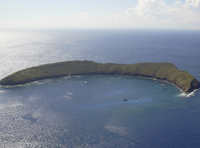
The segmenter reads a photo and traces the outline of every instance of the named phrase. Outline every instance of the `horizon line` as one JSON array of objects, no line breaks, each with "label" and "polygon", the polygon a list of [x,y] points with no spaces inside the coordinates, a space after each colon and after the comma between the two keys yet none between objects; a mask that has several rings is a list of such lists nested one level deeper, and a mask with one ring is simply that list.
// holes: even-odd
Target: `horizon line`
[{"label": "horizon line", "polygon": [[59,30],[57,29],[64,30],[89,30],[87,29],[96,30],[100,30],[104,29],[107,30],[107,29],[111,30],[115,30],[119,29],[124,30],[180,30],[181,32],[181,30],[185,31],[183,30],[188,31],[186,30],[191,31],[200,31],[200,29],[186,28],[109,28],[111,27],[105,28],[107,27],[103,28],[99,27],[100,28],[90,27],[91,28],[87,27],[83,28],[79,27],[81,28],[65,27],[67,28],[63,27],[46,27],[48,28],[40,27],[32,27],[30,28],[27,27],[23,28],[0,28],[0,30],[7,30],[12,29],[10,30],[15,30],[28,29],[26,30],[32,29],[36,29],[49,30],[53,29],[51,30]]}]

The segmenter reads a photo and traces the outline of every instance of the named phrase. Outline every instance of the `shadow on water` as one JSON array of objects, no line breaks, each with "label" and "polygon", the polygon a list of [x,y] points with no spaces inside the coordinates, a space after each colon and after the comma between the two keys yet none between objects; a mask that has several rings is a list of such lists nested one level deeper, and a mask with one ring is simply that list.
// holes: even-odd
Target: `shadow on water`
[{"label": "shadow on water", "polygon": [[38,118],[34,118],[31,114],[27,114],[23,116],[22,117],[22,118],[31,122],[32,123],[36,123],[37,119]]}]

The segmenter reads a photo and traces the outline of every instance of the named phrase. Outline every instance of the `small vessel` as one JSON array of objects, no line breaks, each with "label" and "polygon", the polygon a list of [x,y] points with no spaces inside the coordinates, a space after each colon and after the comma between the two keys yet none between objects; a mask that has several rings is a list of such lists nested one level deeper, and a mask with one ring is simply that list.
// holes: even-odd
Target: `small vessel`
[{"label": "small vessel", "polygon": [[168,88],[166,87],[162,87],[163,90],[166,90]]},{"label": "small vessel", "polygon": [[156,81],[154,81],[154,84],[158,84],[158,82]]},{"label": "small vessel", "polygon": [[118,77],[118,79],[121,79],[121,77]]},{"label": "small vessel", "polygon": [[123,99],[123,101],[127,101],[129,99]]},{"label": "small vessel", "polygon": [[85,84],[88,84],[87,80],[86,82],[85,80]]},{"label": "small vessel", "polygon": [[141,102],[141,99],[139,99],[139,102]]},{"label": "small vessel", "polygon": [[165,86],[165,84],[161,84],[161,86]]},{"label": "small vessel", "polygon": [[95,76],[94,76],[91,78],[95,79]]}]

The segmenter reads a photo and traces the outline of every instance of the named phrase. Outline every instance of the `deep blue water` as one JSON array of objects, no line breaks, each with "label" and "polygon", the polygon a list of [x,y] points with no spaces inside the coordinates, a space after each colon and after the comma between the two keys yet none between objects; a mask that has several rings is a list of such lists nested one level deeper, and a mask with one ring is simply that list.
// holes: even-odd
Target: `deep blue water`
[{"label": "deep blue water", "polygon": [[[49,79],[15,87],[0,87],[0,147],[76,147],[96,147],[100,148],[109,147],[133,147],[138,148],[143,147],[150,148],[154,147],[158,148],[163,147],[200,147],[200,95],[199,90],[185,97],[181,90],[169,83],[161,82],[154,84],[154,80],[130,77],[124,77],[118,79],[119,76],[96,76],[94,80],[91,76],[83,76],[79,81],[78,77],[71,77],[69,80],[65,78]],[[0,79],[16,71],[29,67],[49,63],[74,60],[91,60],[97,62],[105,63],[109,62],[130,64],[142,62],[170,62],[175,64],[179,69],[188,71],[200,81],[199,57],[200,53],[199,46],[200,31],[168,30],[101,29],[75,30],[38,30],[0,30]],[[167,90],[161,90],[161,84],[165,84]],[[128,101],[123,101],[123,99],[128,99]],[[87,85],[83,82],[88,81]]]}]

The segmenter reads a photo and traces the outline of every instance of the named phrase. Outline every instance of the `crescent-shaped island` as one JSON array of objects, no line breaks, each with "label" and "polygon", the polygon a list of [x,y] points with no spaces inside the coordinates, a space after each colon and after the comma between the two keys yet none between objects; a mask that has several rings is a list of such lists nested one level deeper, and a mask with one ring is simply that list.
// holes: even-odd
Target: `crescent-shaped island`
[{"label": "crescent-shaped island", "polygon": [[174,64],[170,63],[149,63],[127,64],[122,64],[106,63],[104,64],[91,61],[69,61],[65,62],[61,62],[57,63],[49,64],[33,67],[16,72],[4,78],[0,81],[0,85],[16,85],[23,84],[39,80],[51,78],[61,77],[71,75],[71,76],[82,75],[119,75],[134,76],[138,76],[158,79],[163,80],[170,82],[174,84],[180,88],[185,92],[190,92],[196,89],[200,88],[200,82],[192,76],[192,75],[185,71],[178,70]]}]

